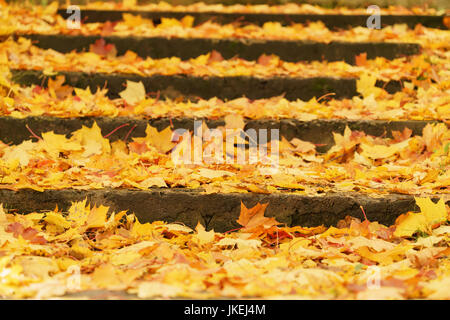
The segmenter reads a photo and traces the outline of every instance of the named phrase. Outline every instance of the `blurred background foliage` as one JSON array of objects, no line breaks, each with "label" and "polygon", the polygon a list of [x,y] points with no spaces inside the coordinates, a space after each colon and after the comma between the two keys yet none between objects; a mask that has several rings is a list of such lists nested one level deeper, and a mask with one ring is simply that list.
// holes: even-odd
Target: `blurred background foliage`
[{"label": "blurred background foliage", "polygon": [[[334,7],[338,6],[355,7],[367,7],[370,5],[377,5],[381,7],[385,7],[395,5],[399,5],[408,7],[417,6],[423,6],[434,7],[440,9],[450,9],[450,0],[368,0],[289,0],[227,0],[202,0],[201,2],[213,4],[221,3],[225,5],[238,4],[274,4],[297,3],[305,3],[319,5],[325,7]],[[14,3],[28,3],[46,5],[55,0],[6,0],[7,2]],[[85,4],[91,2],[96,2],[96,0],[56,0],[63,5],[69,4]],[[178,5],[189,4],[201,1],[199,0],[166,0],[165,2]],[[138,0],[138,4],[155,3],[161,2],[160,0]],[[120,2],[123,0],[108,0],[111,1]]]}]

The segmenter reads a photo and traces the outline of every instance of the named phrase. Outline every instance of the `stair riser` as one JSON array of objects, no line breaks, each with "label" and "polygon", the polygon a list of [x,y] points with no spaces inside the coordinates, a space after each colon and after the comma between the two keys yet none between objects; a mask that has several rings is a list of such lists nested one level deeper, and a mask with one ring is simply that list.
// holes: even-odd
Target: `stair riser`
[{"label": "stair riser", "polygon": [[[26,127],[27,124],[38,136],[43,132],[54,131],[55,133],[68,135],[74,131],[80,129],[82,125],[91,127],[94,121],[100,126],[103,135],[106,135],[122,125],[129,124],[109,136],[110,141],[123,139],[131,128],[136,126],[129,138],[145,136],[145,129],[148,124],[156,128],[160,131],[172,124],[174,130],[179,128],[193,131],[195,118],[165,118],[145,120],[122,117],[109,118],[105,117],[64,118],[50,117],[28,117],[22,119],[4,116],[0,118],[0,141],[7,143],[19,144],[24,141],[30,139],[30,133]],[[245,129],[268,129],[269,138],[270,140],[270,129],[279,129],[279,135],[289,140],[296,138],[322,145],[317,147],[318,152],[326,152],[334,143],[333,132],[342,134],[346,126],[353,130],[363,131],[368,134],[378,136],[385,134],[390,138],[392,130],[401,131],[405,128],[411,129],[414,135],[421,135],[424,127],[429,123],[435,123],[431,121],[365,121],[325,120],[303,121],[292,119],[282,119],[280,120],[247,120]],[[199,121],[204,120],[209,128],[214,128],[225,125],[224,119],[212,120],[208,119],[196,119]]]},{"label": "stair riser", "polygon": [[321,196],[310,196],[287,194],[256,194],[252,193],[210,194],[201,194],[196,191],[180,190],[152,189],[148,191],[116,189],[90,190],[67,190],[48,190],[41,192],[29,190],[20,190],[16,192],[9,190],[0,190],[0,200],[9,210],[14,209],[22,213],[47,210],[53,210],[56,205],[63,210],[67,210],[72,201],[83,201],[86,197],[91,204],[110,206],[113,211],[128,210],[135,213],[141,222],[150,222],[160,220],[168,222],[181,222],[190,227],[195,227],[199,221],[209,229],[213,229],[218,232],[223,232],[240,227],[236,222],[239,216],[241,201],[248,207],[252,207],[257,203],[269,203],[265,216],[274,217],[280,222],[291,226],[298,225],[302,226],[335,225],[347,215],[364,219],[360,206],[363,206],[369,221],[375,221],[387,225],[391,225],[399,215],[408,211],[418,209],[415,205],[414,197],[403,195],[387,195],[381,198],[372,198],[365,196],[347,193]]},{"label": "stair riser", "polygon": [[[261,54],[275,54],[283,60],[292,62],[321,60],[332,61],[344,61],[351,64],[355,64],[355,56],[366,52],[368,60],[378,57],[383,57],[390,59],[417,54],[420,52],[420,45],[409,43],[367,42],[338,42],[324,43],[309,41],[282,41],[270,40],[206,39],[175,38],[151,37],[153,38],[108,36],[103,38],[108,43],[115,44],[118,55],[122,55],[129,50],[134,52],[141,57],[162,58],[176,56],[184,60],[197,57],[215,50],[221,53],[225,59],[230,59],[235,56],[248,60],[257,60]],[[44,49],[53,49],[60,52],[66,53],[74,50],[79,51],[89,51],[89,46],[102,37],[97,36],[47,35],[33,34],[24,36],[31,39],[35,45]]]},{"label": "stair riser", "polygon": [[[303,23],[321,21],[330,29],[335,29],[361,26],[365,27],[369,15],[350,15],[326,14],[322,15],[318,14],[269,14],[247,13],[230,13],[208,12],[175,12],[165,11],[158,12],[123,10],[112,11],[104,10],[81,10],[81,17],[85,23],[113,21],[121,21],[123,13],[127,13],[135,15],[139,15],[144,18],[153,20],[154,24],[159,24],[162,17],[180,19],[187,15],[194,16],[194,25],[199,25],[207,21],[211,20],[217,23],[224,24],[232,23],[236,21],[262,25],[267,22],[279,22],[284,25],[289,25],[292,23]],[[414,15],[382,15],[381,20],[382,26],[397,24],[406,24],[411,28],[420,23],[425,27],[445,29],[442,16]],[[66,19],[74,13],[67,13],[67,9],[59,9],[57,13]]]}]

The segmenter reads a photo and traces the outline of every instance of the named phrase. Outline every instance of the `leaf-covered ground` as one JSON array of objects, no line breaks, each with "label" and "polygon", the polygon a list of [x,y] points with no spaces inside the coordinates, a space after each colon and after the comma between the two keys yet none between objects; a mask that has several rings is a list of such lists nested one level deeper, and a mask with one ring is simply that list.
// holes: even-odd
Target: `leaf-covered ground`
[{"label": "leaf-covered ground", "polygon": [[[226,5],[219,3],[213,4],[209,4],[202,2],[184,5],[180,4],[173,4],[165,2],[142,4],[135,0],[125,0],[121,2],[103,2],[99,1],[86,3],[85,5],[80,5],[80,9],[101,10],[126,10],[149,11],[190,12],[208,12],[231,13],[270,13],[281,14],[285,13],[294,14],[366,14],[366,8],[351,8],[343,7],[327,8],[316,5],[292,3],[274,5],[262,4],[253,5],[251,4],[240,4]],[[445,11],[430,7],[414,6],[410,8],[392,5],[387,8],[380,8],[381,14],[406,15],[442,15]],[[46,14],[53,14],[58,6],[57,2],[52,2],[47,7],[37,6],[33,6],[28,10],[35,14],[41,15]],[[25,12],[23,6],[14,6],[14,4],[10,4],[10,10],[15,13]]]},{"label": "leaf-covered ground", "polygon": [[[195,26],[193,18],[163,19],[161,24],[127,14],[120,23],[85,23],[80,30],[67,30],[65,19],[56,15],[57,5],[28,8],[7,5],[0,0],[0,115],[8,117],[47,116],[62,117],[101,116],[124,116],[142,118],[176,117],[224,119],[225,125],[216,129],[223,135],[216,136],[204,123],[201,129],[205,140],[198,140],[198,133],[174,134],[170,126],[160,132],[148,125],[144,137],[131,137],[134,128],[125,123],[108,134],[103,134],[95,122],[91,128],[83,127],[67,136],[48,132],[37,132],[28,126],[30,139],[15,146],[0,142],[0,189],[78,189],[176,187],[201,188],[207,193],[249,192],[256,193],[292,193],[314,195],[338,192],[355,192],[376,197],[394,193],[415,195],[420,212],[406,212],[391,226],[349,217],[332,227],[288,227],[264,215],[266,203],[247,209],[243,203],[237,223],[242,227],[220,234],[199,224],[194,230],[184,225],[164,222],[140,223],[131,212],[112,213],[106,206],[92,207],[86,201],[73,203],[66,213],[58,210],[23,215],[0,205],[0,298],[52,298],[100,290],[127,294],[139,298],[249,298],[370,299],[450,299],[450,233],[448,200],[450,193],[450,93],[450,31],[433,29],[417,25],[413,30],[401,24],[374,30],[361,27],[333,32],[320,22],[285,26],[272,22],[260,26],[235,23],[226,25],[209,22]],[[8,37],[13,34],[34,33],[115,36],[152,36],[281,40],[412,42],[422,45],[421,54],[390,60],[384,58],[368,59],[366,54],[357,55],[355,66],[342,62],[286,62],[275,56],[263,55],[254,62],[236,58],[225,60],[217,51],[184,61],[176,57],[160,59],[142,58],[130,51],[119,57],[115,46],[100,40],[91,45],[89,52],[62,53],[33,46],[29,39]],[[148,76],[157,74],[207,76],[303,77],[326,76],[356,78],[359,96],[342,100],[333,99],[333,93],[306,101],[288,101],[282,97],[254,100],[244,98],[227,101],[216,99],[192,101],[162,99],[159,95],[149,96],[142,83],[128,82],[119,99],[109,100],[105,89],[95,92],[65,85],[63,76],[49,81],[48,88],[37,86],[21,87],[11,82],[9,69],[41,70],[46,77],[61,71],[72,71],[133,74]],[[243,131],[245,119],[277,119],[281,118],[305,120],[330,119],[439,120],[434,124],[428,124],[418,136],[408,129],[377,137],[347,128],[342,134],[334,133],[334,146],[324,154],[318,153],[314,144],[297,138],[280,140],[276,174],[261,157],[251,164],[226,163],[239,152],[249,158],[257,148]],[[307,5],[225,7],[200,4],[186,7],[158,4],[145,7],[152,10],[246,12],[277,12],[366,14],[365,10],[325,9]],[[382,11],[387,14],[443,14],[432,9],[393,7]],[[174,163],[181,157],[191,155],[197,144],[210,163]],[[376,80],[390,81],[403,79],[401,92],[390,94],[375,85]],[[88,8],[133,9],[136,1],[128,0],[118,4],[90,4]],[[108,138],[112,134],[124,136],[112,143]],[[269,143],[262,146],[270,153],[276,145]],[[430,201],[428,194],[440,197],[439,202]]]},{"label": "leaf-covered ground", "polygon": [[91,207],[85,202],[74,203],[66,213],[56,211],[23,215],[9,214],[0,206],[0,295],[4,298],[49,298],[91,290],[125,291],[139,298],[170,298],[174,297],[193,298],[276,298],[349,299],[450,299],[450,227],[447,223],[450,211],[441,199],[437,204],[426,198],[416,198],[421,212],[401,215],[394,226],[388,227],[367,220],[363,221],[349,217],[339,222],[338,227],[321,227],[309,228],[280,226],[276,219],[263,216],[266,205],[257,204],[253,209],[242,206],[238,223],[243,227],[224,233],[208,231],[200,224],[193,230],[183,225],[158,222],[140,224],[133,215],[123,212],[107,214],[108,207]]},{"label": "leaf-covered ground", "polygon": [[[343,61],[329,62],[323,61],[301,62],[287,62],[274,55],[263,55],[256,61],[245,60],[237,57],[225,60],[218,54],[206,54],[184,61],[177,57],[156,59],[139,57],[135,52],[128,51],[122,56],[115,56],[114,47],[100,40],[97,44],[100,48],[92,47],[90,52],[79,52],[61,53],[54,50],[47,50],[39,48],[33,45],[30,39],[20,38],[16,41],[8,40],[0,43],[0,63],[16,69],[44,70],[46,75],[52,75],[59,71],[76,71],[90,73],[120,73],[147,76],[158,74],[166,75],[183,74],[195,76],[246,76],[269,77],[279,76],[296,77],[337,77],[356,78],[364,74],[368,74],[377,79],[385,81],[394,80],[432,79],[436,82],[445,82],[450,79],[448,41],[444,44],[448,47],[436,49],[424,54],[399,58],[391,60],[381,57],[374,59],[367,59],[362,55],[357,65],[351,65]],[[450,31],[444,31],[449,37]]]},{"label": "leaf-covered ground", "polygon": [[[376,78],[366,75],[357,80],[357,88],[361,95],[348,99],[332,99],[333,95],[305,100],[290,101],[282,97],[251,100],[246,97],[225,101],[216,98],[194,101],[180,101],[161,98],[156,94],[152,96],[146,95],[144,86],[131,83],[133,90],[125,90],[120,94],[123,98],[111,100],[106,97],[107,90],[97,90],[94,94],[88,89],[74,88],[64,84],[64,76],[59,76],[55,80],[49,79],[48,89],[37,85],[24,87],[11,83],[9,69],[5,68],[0,78],[0,115],[21,118],[29,116],[53,116],[62,118],[92,116],[123,116],[135,118],[159,118],[164,117],[175,118],[179,117],[216,119],[234,115],[240,115],[248,119],[297,119],[303,121],[322,119],[342,119],[357,120],[361,119],[394,120],[450,120],[450,82],[433,83],[429,80],[417,80],[403,82],[403,90],[394,94],[389,94],[381,88],[375,87]],[[419,86],[417,90],[413,90],[415,85]]]},{"label": "leaf-covered ground", "polygon": [[151,19],[145,19],[140,16],[124,13],[122,21],[98,23],[83,23],[79,29],[68,29],[66,19],[56,14],[57,5],[49,6],[44,10],[11,10],[7,7],[1,7],[3,14],[2,22],[9,22],[0,27],[0,34],[20,33],[61,34],[81,34],[86,35],[97,34],[106,36],[180,37],[193,38],[213,38],[220,39],[227,38],[250,39],[283,40],[310,40],[322,42],[341,41],[374,41],[397,42],[415,42],[449,46],[445,42],[445,38],[449,34],[443,30],[429,29],[419,25],[413,30],[404,25],[387,26],[380,30],[367,28],[363,26],[336,31],[329,30],[321,21],[306,24],[292,23],[287,27],[278,22],[267,22],[261,26],[236,22],[229,24],[221,24],[210,21],[194,26],[194,17],[187,15],[179,20],[172,18],[161,18],[161,23],[155,25]]},{"label": "leaf-covered ground", "polygon": [[145,137],[133,138],[131,142],[120,140],[113,142],[104,137],[96,123],[90,128],[85,126],[68,136],[45,131],[40,137],[29,128],[34,141],[28,140],[18,145],[10,145],[0,142],[0,188],[13,190],[28,188],[36,190],[73,188],[77,189],[122,188],[176,187],[203,188],[207,193],[224,192],[254,192],[258,193],[289,192],[313,195],[326,192],[345,192],[356,191],[373,195],[391,193],[418,194],[450,194],[450,148],[450,131],[444,123],[428,124],[423,130],[422,136],[411,136],[411,130],[395,131],[392,138],[373,137],[359,131],[352,131],[347,127],[343,135],[334,133],[335,145],[325,154],[316,153],[315,144],[295,138],[290,141],[282,138],[280,142],[273,140],[265,145],[258,144],[243,131],[244,121],[239,117],[227,118],[226,125],[211,131],[204,123],[195,136],[187,130],[182,134],[174,132],[169,127],[159,132],[148,124]]}]

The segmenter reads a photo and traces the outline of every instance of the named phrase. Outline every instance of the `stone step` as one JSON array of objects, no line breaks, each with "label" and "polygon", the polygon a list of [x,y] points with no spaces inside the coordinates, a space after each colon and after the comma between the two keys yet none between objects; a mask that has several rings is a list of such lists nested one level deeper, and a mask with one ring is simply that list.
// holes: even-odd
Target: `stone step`
[{"label": "stone step", "polygon": [[[174,130],[180,128],[193,131],[195,118],[174,118],[140,119],[125,117],[86,117],[78,118],[34,117],[18,118],[3,116],[0,120],[0,142],[17,144],[30,139],[30,133],[26,127],[27,124],[35,134],[39,135],[43,132],[54,131],[55,133],[68,135],[72,132],[79,129],[84,125],[90,127],[95,121],[101,129],[103,135],[107,135],[115,129],[125,124],[129,125],[116,131],[108,137],[112,141],[122,139],[132,127],[136,126],[129,138],[136,137],[144,137],[147,124],[155,127],[160,131],[172,124]],[[279,129],[279,135],[289,140],[296,138],[318,144],[317,151],[326,152],[334,143],[332,132],[343,134],[346,126],[353,130],[363,131],[367,134],[375,136],[385,135],[390,138],[393,130],[400,131],[407,127],[412,130],[412,135],[422,135],[422,129],[429,123],[434,123],[438,121],[423,121],[407,120],[403,121],[369,120],[322,119],[310,121],[302,121],[294,119],[268,119],[258,120],[246,119],[246,125],[244,129]],[[224,119],[195,119],[205,121],[209,128],[214,128],[225,124]]]},{"label": "stone step", "polygon": [[[25,189],[16,191],[0,189],[0,202],[9,210],[16,210],[21,213],[25,213],[55,209],[56,204],[61,210],[67,210],[72,201],[81,201],[87,198],[88,202],[92,204],[109,206],[114,211],[128,210],[135,213],[141,222],[163,221],[170,222],[179,222],[193,228],[200,222],[208,229],[213,229],[218,232],[224,232],[240,227],[235,221],[239,218],[241,202],[247,207],[251,207],[259,203],[269,203],[265,216],[274,217],[280,222],[292,226],[301,226],[336,225],[339,220],[343,219],[348,215],[362,219],[365,219],[359,206],[363,207],[368,219],[387,225],[391,225],[399,215],[408,211],[417,210],[413,196],[396,194],[384,195],[378,198],[354,193],[337,194],[328,194],[317,196],[281,193],[264,194],[248,193],[231,193],[203,194],[200,190],[178,189],[150,189],[145,191],[141,190],[119,189],[77,190],[72,189],[36,191]],[[431,198],[439,198],[437,194]]]},{"label": "stone step", "polygon": [[[248,60],[256,60],[263,54],[275,54],[283,60],[292,62],[321,60],[332,61],[344,61],[351,64],[355,64],[355,56],[367,52],[367,59],[373,59],[377,57],[384,57],[388,59],[393,59],[404,56],[418,54],[421,48],[419,44],[411,43],[376,42],[342,42],[338,41],[327,43],[308,41],[264,40],[242,39],[175,38],[153,37],[129,37],[107,36],[102,38],[108,43],[115,44],[118,55],[122,55],[129,50],[134,52],[141,57],[162,58],[176,56],[184,60],[197,57],[215,50],[221,53],[225,59],[230,59],[235,56]],[[102,37],[98,35],[57,35],[29,34],[27,35],[15,35],[16,39],[21,36],[31,39],[34,45],[44,49],[52,49],[65,53],[75,50],[80,51],[84,50],[89,51],[89,46]]]},{"label": "stone step", "polygon": [[[86,23],[111,21],[112,22],[122,20],[122,15],[125,13],[142,16],[143,18],[150,19],[156,24],[160,23],[162,17],[180,19],[188,15],[193,16],[195,25],[201,24],[207,21],[211,20],[217,23],[226,24],[238,21],[261,25],[267,22],[279,22],[284,25],[289,25],[292,23],[305,23],[309,22],[322,21],[328,28],[333,29],[355,27],[366,27],[367,20],[371,15],[361,14],[350,15],[336,14],[278,14],[256,13],[236,13],[214,12],[185,12],[163,11],[116,10],[103,10],[81,9],[81,18]],[[447,29],[443,21],[444,16],[438,15],[381,15],[381,22],[382,26],[398,24],[406,24],[411,28],[420,23],[425,27]],[[67,19],[73,13],[67,13],[67,9],[63,8],[58,10],[58,14]]]},{"label": "stone step", "polygon": [[[90,87],[93,92],[104,87],[108,88],[108,96],[113,99],[119,97],[119,93],[125,89],[126,81],[142,82],[147,92],[160,92],[161,97],[174,98],[180,97],[209,99],[215,97],[222,99],[233,99],[245,96],[250,99],[270,98],[276,96],[282,95],[289,100],[303,99],[308,100],[314,97],[320,97],[329,93],[335,93],[334,98],[349,98],[357,95],[355,78],[342,78],[320,77],[303,78],[295,77],[276,77],[264,78],[244,76],[220,77],[202,77],[186,75],[156,75],[145,77],[139,75],[110,73],[111,74],[97,73],[90,74],[79,72],[57,72],[66,77],[66,84],[74,87],[83,88]],[[48,77],[44,76],[43,72],[38,70],[12,70],[12,77],[13,81],[22,85],[46,85]],[[392,80],[386,83],[378,80],[376,86],[382,87],[389,93],[395,93],[402,89],[401,81]]]}]

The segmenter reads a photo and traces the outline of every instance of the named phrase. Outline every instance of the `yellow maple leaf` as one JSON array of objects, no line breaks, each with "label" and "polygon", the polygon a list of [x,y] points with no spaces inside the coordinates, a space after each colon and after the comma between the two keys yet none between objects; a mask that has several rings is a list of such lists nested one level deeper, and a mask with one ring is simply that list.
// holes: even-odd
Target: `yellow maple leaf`
[{"label": "yellow maple leaf", "polygon": [[245,122],[242,115],[232,114],[228,114],[230,115],[225,116],[224,121],[225,119],[225,128],[234,129],[239,129],[243,130],[245,126]]},{"label": "yellow maple leaf", "polygon": [[195,234],[195,238],[198,242],[201,245],[212,242],[215,238],[215,234],[214,230],[208,231],[206,231],[204,226],[202,224],[198,223],[195,230],[197,231],[197,234]]},{"label": "yellow maple leaf", "polygon": [[380,252],[373,252],[366,246],[362,246],[355,250],[359,255],[368,259],[379,263],[383,265],[393,264],[396,261],[401,260],[404,254],[414,246],[410,245],[404,245],[400,244],[392,249]]},{"label": "yellow maple leaf", "polygon": [[126,8],[131,8],[136,6],[137,2],[137,0],[123,0],[123,6]]},{"label": "yellow maple leaf", "polygon": [[127,86],[125,90],[119,93],[120,97],[124,99],[128,105],[135,105],[145,99],[146,94],[145,89],[145,88],[142,82],[135,82],[127,80]]},{"label": "yellow maple leaf", "polygon": [[157,129],[147,124],[146,133],[146,140],[155,148],[162,153],[166,153],[172,149],[176,144],[172,142],[172,138],[173,134],[171,129],[168,127],[158,133]]},{"label": "yellow maple leaf", "polygon": [[384,90],[375,86],[377,78],[376,76],[370,75],[367,73],[363,73],[357,81],[357,92],[361,93],[364,97],[368,97],[373,94],[376,97]]},{"label": "yellow maple leaf", "polygon": [[19,162],[21,166],[27,166],[32,156],[31,153],[34,147],[34,143],[30,140],[29,140],[22,142],[20,145],[9,148],[4,151],[3,160],[7,162],[12,163],[15,161]]},{"label": "yellow maple leaf", "polygon": [[63,230],[71,227],[71,223],[64,218],[62,214],[57,212],[52,211],[47,213],[44,219],[47,223],[52,224]]},{"label": "yellow maple leaf", "polygon": [[44,145],[44,149],[51,157],[56,158],[59,156],[60,152],[69,151],[77,151],[82,149],[81,145],[75,141],[71,141],[67,139],[65,135],[60,134],[56,134],[52,131],[48,132],[42,133],[42,137]]},{"label": "yellow maple leaf", "polygon": [[51,15],[49,16],[55,15],[58,9],[59,3],[58,5],[58,1],[54,1],[49,5],[46,6],[43,12],[44,15]]},{"label": "yellow maple leaf", "polygon": [[398,217],[396,223],[396,228],[394,235],[398,237],[411,237],[415,232],[419,231],[427,233],[431,233],[431,231],[435,225],[446,221],[448,216],[445,206],[444,200],[440,199],[438,203],[433,203],[430,198],[415,198],[417,204],[420,208],[421,212],[417,213],[410,212]]},{"label": "yellow maple leaf", "polygon": [[111,152],[111,147],[108,139],[104,138],[99,127],[95,121],[91,128],[84,126],[80,129],[72,133],[71,141],[76,142],[80,144],[84,150],[83,155],[85,157],[89,157],[96,154],[107,153]]},{"label": "yellow maple leaf", "polygon": [[408,139],[399,143],[388,146],[382,145],[374,145],[372,146],[365,143],[361,144],[362,151],[361,155],[367,158],[376,159],[383,159],[388,158],[397,153],[403,150],[409,146],[409,141],[412,139]]},{"label": "yellow maple leaf", "polygon": [[102,205],[101,206],[92,208],[88,216],[87,221],[87,228],[97,228],[104,227],[106,222],[107,222],[107,213],[110,207],[106,207]]}]

